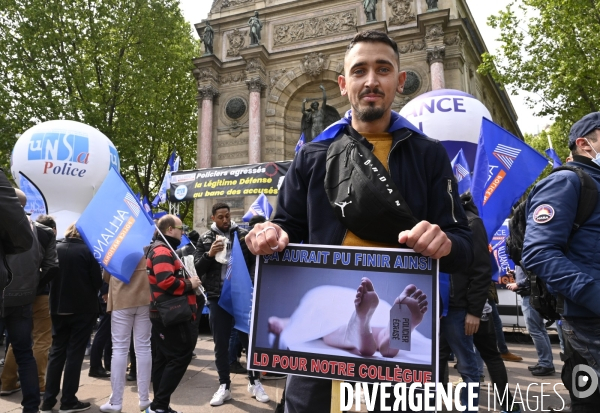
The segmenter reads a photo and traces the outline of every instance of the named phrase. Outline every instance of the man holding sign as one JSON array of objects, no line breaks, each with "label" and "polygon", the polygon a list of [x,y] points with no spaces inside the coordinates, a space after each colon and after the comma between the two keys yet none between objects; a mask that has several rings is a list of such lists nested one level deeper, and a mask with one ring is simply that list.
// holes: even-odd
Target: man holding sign
[{"label": "man holding sign", "polygon": [[[407,73],[399,71],[399,55],[396,43],[383,32],[367,31],[356,34],[346,52],[343,75],[339,75],[338,82],[342,95],[348,96],[352,108],[343,119],[332,125],[310,143],[303,146],[292,163],[279,194],[277,211],[273,221],[257,225],[245,238],[251,253],[264,255],[283,250],[289,242],[331,245],[384,247],[391,248],[408,247],[425,256],[440,260],[441,271],[453,272],[468,268],[472,260],[471,236],[446,151],[440,143],[426,137],[409,122],[390,109],[396,93],[402,92]],[[328,380],[291,376],[286,386],[286,412],[330,412],[331,384]]]}]

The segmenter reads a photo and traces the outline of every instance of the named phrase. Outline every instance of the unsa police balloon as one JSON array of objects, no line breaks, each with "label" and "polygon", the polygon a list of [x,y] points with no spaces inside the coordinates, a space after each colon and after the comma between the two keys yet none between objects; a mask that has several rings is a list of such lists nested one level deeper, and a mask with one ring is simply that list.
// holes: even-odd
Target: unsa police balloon
[{"label": "unsa police balloon", "polygon": [[482,117],[492,120],[490,113],[484,105],[473,96],[462,91],[449,89],[442,89],[429,92],[416,97],[400,110],[400,114],[420,129],[428,136],[440,141],[446,149],[451,161],[462,148],[471,170],[473,170],[477,145],[480,133]]},{"label": "unsa police balloon", "polygon": [[57,220],[57,237],[62,238],[67,227],[78,219],[107,175],[111,166],[119,171],[119,157],[116,149],[110,140],[95,128],[78,122],[65,120],[55,120],[39,124],[31,128],[20,136],[13,150],[11,161],[11,172],[17,183],[20,170],[38,187],[45,197],[48,205],[48,212]]}]

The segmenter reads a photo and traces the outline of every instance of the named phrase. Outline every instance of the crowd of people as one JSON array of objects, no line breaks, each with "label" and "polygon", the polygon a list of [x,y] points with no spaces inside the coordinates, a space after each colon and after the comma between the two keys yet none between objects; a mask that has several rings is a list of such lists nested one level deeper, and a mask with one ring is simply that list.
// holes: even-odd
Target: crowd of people
[{"label": "crowd of people", "polygon": [[[301,148],[290,167],[280,191],[276,213],[271,221],[261,220],[248,232],[231,220],[229,205],[217,202],[212,208],[212,226],[205,232],[191,237],[198,241],[177,251],[185,228],[178,216],[166,215],[157,222],[158,230],[146,249],[128,285],[103,272],[73,224],[69,226],[61,242],[56,242],[56,223],[49,216],[40,216],[34,224],[23,212],[24,194],[12,187],[1,171],[0,176],[0,288],[4,290],[1,320],[6,327],[12,348],[2,375],[2,395],[21,390],[23,413],[51,413],[61,389],[60,413],[88,410],[91,404],[77,399],[81,369],[89,338],[101,311],[99,295],[107,306],[91,349],[90,376],[111,378],[112,395],[100,409],[104,413],[118,413],[122,410],[125,381],[130,375],[137,383],[140,410],[159,413],[173,412],[171,398],[192,359],[198,333],[198,316],[207,304],[219,385],[209,404],[218,406],[231,399],[231,372],[244,371],[238,360],[240,347],[248,349],[248,334],[234,329],[234,317],[218,305],[235,236],[239,239],[249,274],[253,274],[254,256],[281,252],[289,242],[330,245],[397,248],[401,245],[440,262],[440,270],[451,275],[451,293],[442,301],[447,310],[440,322],[440,377],[443,382],[451,351],[458,357],[458,370],[464,382],[480,382],[483,361],[487,364],[492,381],[500,388],[507,386],[506,360],[519,361],[520,357],[508,352],[495,304],[486,231],[469,194],[460,196],[445,148],[391,110],[396,93],[402,92],[407,73],[400,71],[398,46],[385,33],[374,31],[356,33],[346,51],[343,74],[338,78],[341,94],[348,97],[352,110],[323,134]],[[541,181],[528,196],[527,229],[520,266],[539,275],[564,303],[561,322],[564,347],[563,381],[570,393],[573,412],[593,412],[600,401],[599,389],[584,396],[574,386],[572,376],[575,365],[584,365],[600,376],[600,300],[600,259],[596,249],[600,225],[600,205],[582,227],[572,230],[580,188],[578,178],[568,171],[560,171]],[[329,380],[289,375],[281,408],[290,413],[329,413],[333,387]],[[571,164],[582,169],[600,185],[600,147],[598,140],[600,113],[592,113],[574,124],[568,139],[573,156]],[[542,321],[526,300],[522,308],[540,360],[529,369],[534,376],[552,375],[555,369]],[[247,393],[260,402],[269,402],[258,372],[248,371]],[[377,174],[364,178],[378,181],[367,185],[358,181],[358,158],[366,157]],[[528,279],[518,266],[513,291],[523,287]],[[501,401],[503,411],[519,411],[508,392],[508,399]],[[136,364],[126,374],[127,356],[133,346]],[[198,288],[204,286],[207,302]],[[110,341],[112,353],[105,351]],[[384,402],[391,407],[393,397]]]}]

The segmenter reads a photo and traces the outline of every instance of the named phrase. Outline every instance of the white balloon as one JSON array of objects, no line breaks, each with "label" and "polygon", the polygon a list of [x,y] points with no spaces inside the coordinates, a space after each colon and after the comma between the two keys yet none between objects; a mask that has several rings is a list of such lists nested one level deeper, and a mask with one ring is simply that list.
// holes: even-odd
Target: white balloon
[{"label": "white balloon", "polygon": [[473,96],[462,91],[449,89],[441,89],[422,94],[412,100],[398,112],[431,138],[441,141],[448,153],[450,160],[454,158],[462,147],[471,171],[473,170],[477,145],[479,139],[482,117],[492,120],[491,114],[484,105]]},{"label": "white balloon", "polygon": [[25,174],[42,192],[48,204],[48,213],[57,220],[57,237],[62,238],[67,227],[78,219],[107,175],[111,166],[119,171],[119,158],[116,148],[108,138],[98,130],[92,127],[78,122],[66,120],[55,120],[39,124],[31,128],[20,136],[13,150],[11,158],[11,173],[18,183],[19,172]]}]

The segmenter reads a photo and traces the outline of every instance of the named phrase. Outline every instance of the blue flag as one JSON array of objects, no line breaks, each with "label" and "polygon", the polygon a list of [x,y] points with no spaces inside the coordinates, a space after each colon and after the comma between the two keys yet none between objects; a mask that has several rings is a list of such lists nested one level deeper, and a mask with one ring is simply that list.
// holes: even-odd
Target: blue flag
[{"label": "blue flag", "polygon": [[26,204],[24,207],[25,212],[31,215],[31,220],[35,221],[39,215],[46,214],[48,210],[45,198],[37,186],[33,182],[28,179],[26,175],[19,171],[19,188],[25,193],[27,200]]},{"label": "blue flag", "polygon": [[256,215],[260,215],[268,219],[269,219],[273,211],[273,207],[270,204],[267,198],[262,192],[252,204],[247,212],[243,217],[243,221],[248,222],[252,217]]},{"label": "blue flag", "polygon": [[236,232],[233,243],[230,259],[227,268],[226,277],[222,289],[220,298],[218,303],[222,308],[233,316],[235,320],[234,328],[248,334],[250,325],[250,319],[252,304],[253,288],[251,280]]},{"label": "blue flag", "polygon": [[181,241],[178,248],[180,248],[186,245],[191,243],[190,239],[188,238],[186,234],[182,234]]},{"label": "blue flag", "polygon": [[142,201],[142,205],[144,209],[150,218],[153,218],[153,215],[152,208],[146,196],[144,196]]},{"label": "blue flag", "polygon": [[458,184],[459,196],[469,191],[471,186],[471,180],[470,169],[468,164],[464,155],[463,149],[461,148],[455,157],[451,162],[453,172]]},{"label": "blue flag", "polygon": [[[170,156],[168,160],[168,162],[169,168],[171,172],[176,171],[178,167],[178,163],[179,163],[176,156],[176,151],[174,150]],[[175,163],[177,160],[177,168],[175,167]]]},{"label": "blue flag", "polygon": [[295,153],[299,153],[298,152],[300,149],[305,143],[305,137],[304,133],[302,133],[296,145],[295,149]]},{"label": "blue flag", "polygon": [[511,208],[540,174],[548,163],[547,159],[528,145],[504,129],[483,117],[476,157],[471,189],[474,202],[484,223],[489,241],[503,222],[511,213]]},{"label": "blue flag", "polygon": [[562,163],[558,155],[555,151],[554,149],[550,148],[548,149],[546,149],[545,152],[548,157],[552,159],[553,163],[553,168],[556,168],[562,165]]},{"label": "blue flag", "polygon": [[110,169],[106,178],[78,220],[76,226],[86,244],[102,267],[115,277],[128,284],[134,270],[144,254],[143,247],[149,244],[155,229],[154,223],[142,207],[125,181],[116,170]]},{"label": "blue flag", "polygon": [[492,278],[496,283],[502,277],[506,276],[509,270],[514,270],[515,265],[508,255],[506,249],[506,240],[509,234],[508,220],[507,218],[493,236],[491,244],[492,254],[491,253],[492,261]]}]

